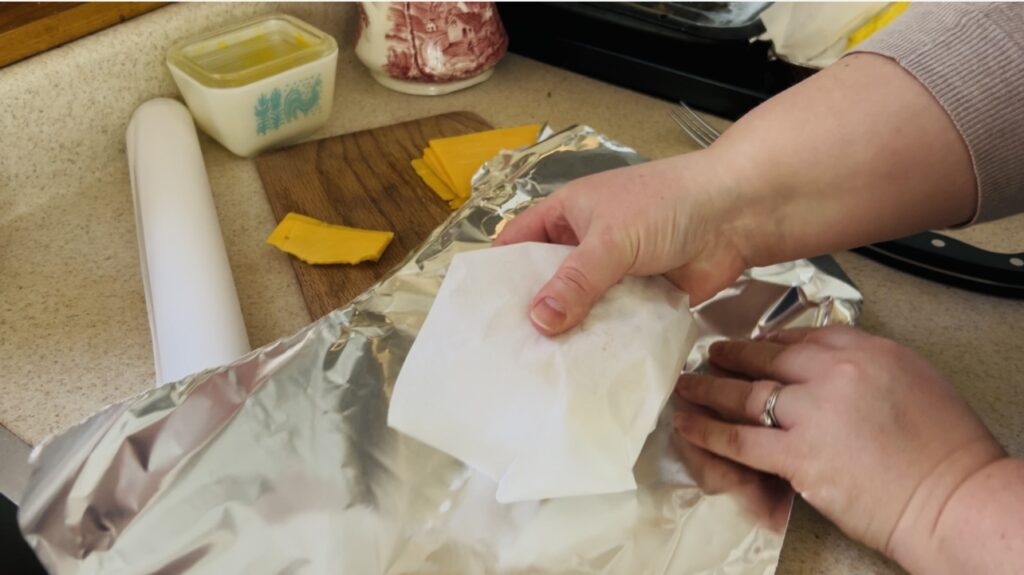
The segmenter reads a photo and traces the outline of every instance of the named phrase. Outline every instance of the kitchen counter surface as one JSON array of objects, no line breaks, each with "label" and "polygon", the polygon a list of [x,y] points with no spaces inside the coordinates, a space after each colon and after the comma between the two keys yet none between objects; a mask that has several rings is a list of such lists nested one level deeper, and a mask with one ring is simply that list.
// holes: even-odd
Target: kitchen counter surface
[{"label": "kitchen counter surface", "polygon": [[[333,118],[313,139],[456,110],[471,110],[500,127],[547,120],[555,129],[584,122],[655,159],[696,149],[667,117],[671,104],[513,55],[502,61],[491,80],[471,89],[438,98],[401,95],[377,85],[354,57],[352,5],[183,4],[166,7],[121,25],[0,70],[0,131],[3,141],[0,164],[0,423],[33,445],[84,418],[101,407],[152,387],[154,374],[125,153],[124,133],[132,111],[147,99],[178,94],[162,60],[170,44],[180,37],[259,13],[280,10],[303,18],[338,38],[340,49]],[[1024,303],[955,290],[898,273],[853,254],[841,253],[836,258],[866,295],[863,329],[902,341],[920,352],[950,378],[1012,454],[1024,456]],[[250,338],[257,347],[298,330],[310,319],[287,257],[264,242],[275,223],[253,162],[236,157],[203,135],[202,148]],[[898,572],[893,563],[849,540],[804,503],[796,503],[779,573]],[[1014,218],[956,234],[991,250],[1024,250],[1024,219]],[[721,129],[728,123],[711,119]]]}]

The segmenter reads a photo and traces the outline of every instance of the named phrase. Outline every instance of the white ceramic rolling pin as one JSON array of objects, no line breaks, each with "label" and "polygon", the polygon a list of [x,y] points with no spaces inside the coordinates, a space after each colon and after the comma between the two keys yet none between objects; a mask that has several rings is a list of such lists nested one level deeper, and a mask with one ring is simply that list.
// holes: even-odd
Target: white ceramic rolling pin
[{"label": "white ceramic rolling pin", "polygon": [[143,103],[134,113],[127,131],[127,150],[143,279],[156,367],[157,385],[176,381],[201,370],[231,362],[250,350],[245,327],[193,120],[187,108],[176,100],[160,98]]}]

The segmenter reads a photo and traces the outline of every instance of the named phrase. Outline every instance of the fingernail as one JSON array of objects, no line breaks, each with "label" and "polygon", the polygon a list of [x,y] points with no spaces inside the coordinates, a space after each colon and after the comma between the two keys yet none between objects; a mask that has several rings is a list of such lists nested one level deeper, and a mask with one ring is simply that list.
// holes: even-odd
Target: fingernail
[{"label": "fingernail", "polygon": [[564,323],[566,319],[566,315],[564,307],[556,300],[550,297],[546,297],[536,304],[531,310],[530,315],[533,322],[551,332],[557,331]]}]

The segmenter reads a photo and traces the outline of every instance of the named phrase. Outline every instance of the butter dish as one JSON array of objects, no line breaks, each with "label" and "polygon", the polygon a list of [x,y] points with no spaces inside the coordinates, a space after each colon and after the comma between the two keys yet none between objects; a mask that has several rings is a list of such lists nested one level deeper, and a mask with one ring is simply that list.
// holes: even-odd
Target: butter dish
[{"label": "butter dish", "polygon": [[224,28],[183,39],[174,45],[168,53],[166,63],[197,124],[208,134],[238,156],[248,157],[270,148],[294,142],[310,134],[326,123],[331,111],[338,53],[337,43],[331,36],[296,18],[287,15],[275,14],[253,19]]}]

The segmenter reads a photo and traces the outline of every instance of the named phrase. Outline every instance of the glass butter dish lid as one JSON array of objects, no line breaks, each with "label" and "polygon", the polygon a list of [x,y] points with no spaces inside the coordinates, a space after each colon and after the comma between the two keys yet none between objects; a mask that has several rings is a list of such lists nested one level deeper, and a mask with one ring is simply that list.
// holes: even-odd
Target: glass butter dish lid
[{"label": "glass butter dish lid", "polygon": [[263,16],[224,28],[187,38],[175,44],[168,53],[167,62],[190,76],[205,87],[226,88],[242,86],[273,76],[282,72],[325,57],[337,51],[336,41],[330,36],[296,18],[281,14]]}]

